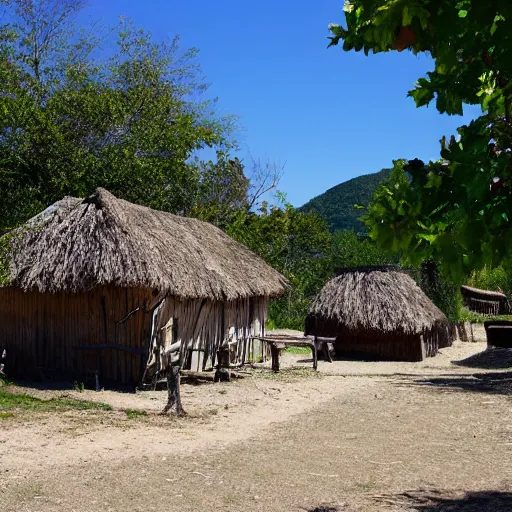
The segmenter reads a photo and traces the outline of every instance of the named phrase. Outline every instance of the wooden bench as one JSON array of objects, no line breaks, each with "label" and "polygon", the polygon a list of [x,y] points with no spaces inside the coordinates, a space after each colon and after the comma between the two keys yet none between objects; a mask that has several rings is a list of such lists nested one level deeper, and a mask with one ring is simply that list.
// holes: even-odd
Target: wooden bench
[{"label": "wooden bench", "polygon": [[276,335],[272,336],[255,336],[253,337],[266,343],[270,346],[272,362],[272,369],[275,373],[280,371],[279,357],[282,350],[288,347],[293,347],[293,346],[310,348],[312,353],[313,369],[317,371],[318,363],[318,350],[323,349],[326,361],[332,362],[331,356],[326,344],[334,342],[336,338],[324,338],[308,336],[301,337],[297,337],[282,335]]}]

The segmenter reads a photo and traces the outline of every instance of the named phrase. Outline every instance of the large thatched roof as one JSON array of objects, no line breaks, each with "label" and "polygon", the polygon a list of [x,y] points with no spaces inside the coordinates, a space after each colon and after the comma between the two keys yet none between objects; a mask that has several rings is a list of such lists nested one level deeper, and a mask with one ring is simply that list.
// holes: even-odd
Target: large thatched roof
[{"label": "large thatched roof", "polygon": [[248,249],[211,224],[194,219],[177,216],[130,203],[117,198],[104,189],[98,189],[95,194],[85,200],[66,198],[53,205],[14,233],[9,285],[44,292],[77,292],[108,284],[149,288],[184,298],[233,299],[250,296],[273,296],[282,293],[287,285],[286,279]]},{"label": "large thatched roof", "polygon": [[345,269],[324,286],[312,304],[309,311],[307,325],[312,326],[316,322],[326,321],[331,324],[337,324],[354,331],[367,330],[386,332],[400,332],[406,334],[417,334],[436,325],[448,323],[445,315],[433,304],[409,275],[395,268],[377,267]]}]

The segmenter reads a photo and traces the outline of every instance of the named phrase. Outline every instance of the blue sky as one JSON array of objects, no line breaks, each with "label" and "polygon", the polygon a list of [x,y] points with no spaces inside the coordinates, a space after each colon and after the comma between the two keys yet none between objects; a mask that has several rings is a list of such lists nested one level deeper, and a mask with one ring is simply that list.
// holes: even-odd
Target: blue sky
[{"label": "blue sky", "polygon": [[200,49],[199,59],[211,88],[208,94],[219,98],[221,113],[238,115],[244,128],[238,137],[241,144],[240,157],[247,159],[248,155],[287,164],[279,187],[293,205],[298,206],[340,182],[390,166],[393,159],[418,157],[425,160],[438,158],[441,135],[454,133],[457,126],[469,121],[478,112],[474,109],[462,118],[439,115],[434,107],[416,109],[413,100],[405,96],[419,77],[432,68],[432,61],[425,56],[415,56],[408,52],[365,56],[361,53],[345,53],[339,48],[327,49],[328,23],[343,21],[342,0],[260,0],[256,2],[237,0],[199,0],[191,1],[161,0],[90,0],[86,13],[95,19],[101,18],[106,24],[115,24],[119,15],[125,15],[151,31],[156,39],[169,39],[180,33],[183,48],[196,47]]}]

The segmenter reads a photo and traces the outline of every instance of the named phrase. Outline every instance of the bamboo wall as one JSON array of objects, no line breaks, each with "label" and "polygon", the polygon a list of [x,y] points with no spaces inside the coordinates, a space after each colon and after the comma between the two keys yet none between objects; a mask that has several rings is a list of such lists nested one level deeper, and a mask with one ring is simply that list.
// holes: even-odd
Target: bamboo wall
[{"label": "bamboo wall", "polygon": [[[82,381],[94,380],[94,372],[98,372],[101,385],[112,383],[132,386],[140,383],[147,363],[150,346],[155,299],[149,290],[129,288],[103,287],[86,293],[70,294],[44,294],[11,288],[0,288],[0,350],[7,349],[6,372],[11,377],[52,377],[63,376]],[[255,349],[251,334],[263,334],[267,314],[268,298],[260,297],[228,302],[197,300],[184,301],[170,297],[165,300],[160,311],[161,322],[156,327],[166,335],[169,344],[175,335],[183,342],[182,365],[200,371],[215,364],[216,351],[225,338],[230,341],[233,363],[241,364],[260,357],[260,346]]]},{"label": "bamboo wall", "polygon": [[199,372],[215,367],[217,351],[222,344],[227,342],[230,348],[230,362],[234,365],[240,365],[262,358],[262,346],[250,337],[254,335],[263,335],[267,316],[268,297],[256,297],[224,302],[200,300],[184,301],[170,297],[165,299],[156,314],[157,318],[152,340],[151,353],[156,355],[151,360],[149,365],[151,368],[144,381],[150,380],[154,374],[165,366],[162,354],[173,343],[182,343],[181,362],[183,368]]},{"label": "bamboo wall", "polygon": [[395,334],[391,336],[384,336],[380,333],[364,332],[366,333],[347,333],[338,336],[335,345],[336,356],[341,356],[374,360],[407,361],[421,361],[426,356],[422,338],[419,334],[415,336]]},{"label": "bamboo wall", "polygon": [[502,311],[505,307],[500,305],[500,301],[486,300],[481,299],[472,297],[464,296],[463,294],[463,305],[471,311],[482,314],[496,316],[500,314],[500,308]]},{"label": "bamboo wall", "polygon": [[[86,379],[98,371],[101,383],[112,381],[121,384],[135,384],[140,377],[151,319],[151,314],[145,311],[145,307],[152,298],[150,292],[136,289],[108,287],[95,289],[87,293],[69,294],[44,294],[9,288],[0,289],[0,347],[7,350],[6,370],[10,376],[39,377],[66,376],[78,379]],[[138,308],[137,312],[126,318],[128,314]]]}]

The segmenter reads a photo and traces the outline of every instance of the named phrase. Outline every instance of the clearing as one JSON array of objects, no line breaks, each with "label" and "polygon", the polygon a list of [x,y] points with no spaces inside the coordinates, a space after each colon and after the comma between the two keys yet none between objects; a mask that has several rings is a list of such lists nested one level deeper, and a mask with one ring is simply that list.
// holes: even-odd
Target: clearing
[{"label": "clearing", "polygon": [[165,510],[170,511],[378,511],[469,512],[512,510],[512,394],[511,353],[506,349],[482,356],[484,342],[456,344],[437,357],[421,363],[349,362],[320,363],[318,373],[312,372],[306,354],[284,354],[281,374],[274,375],[263,369],[248,370],[244,378],[230,383],[183,385],[183,402],[189,416],[179,419],[157,415],[166,402],[165,392],[126,393],[15,388],[47,403],[20,396],[15,405],[5,402],[6,386],[0,394],[0,500],[2,511],[61,511],[72,512]]}]

